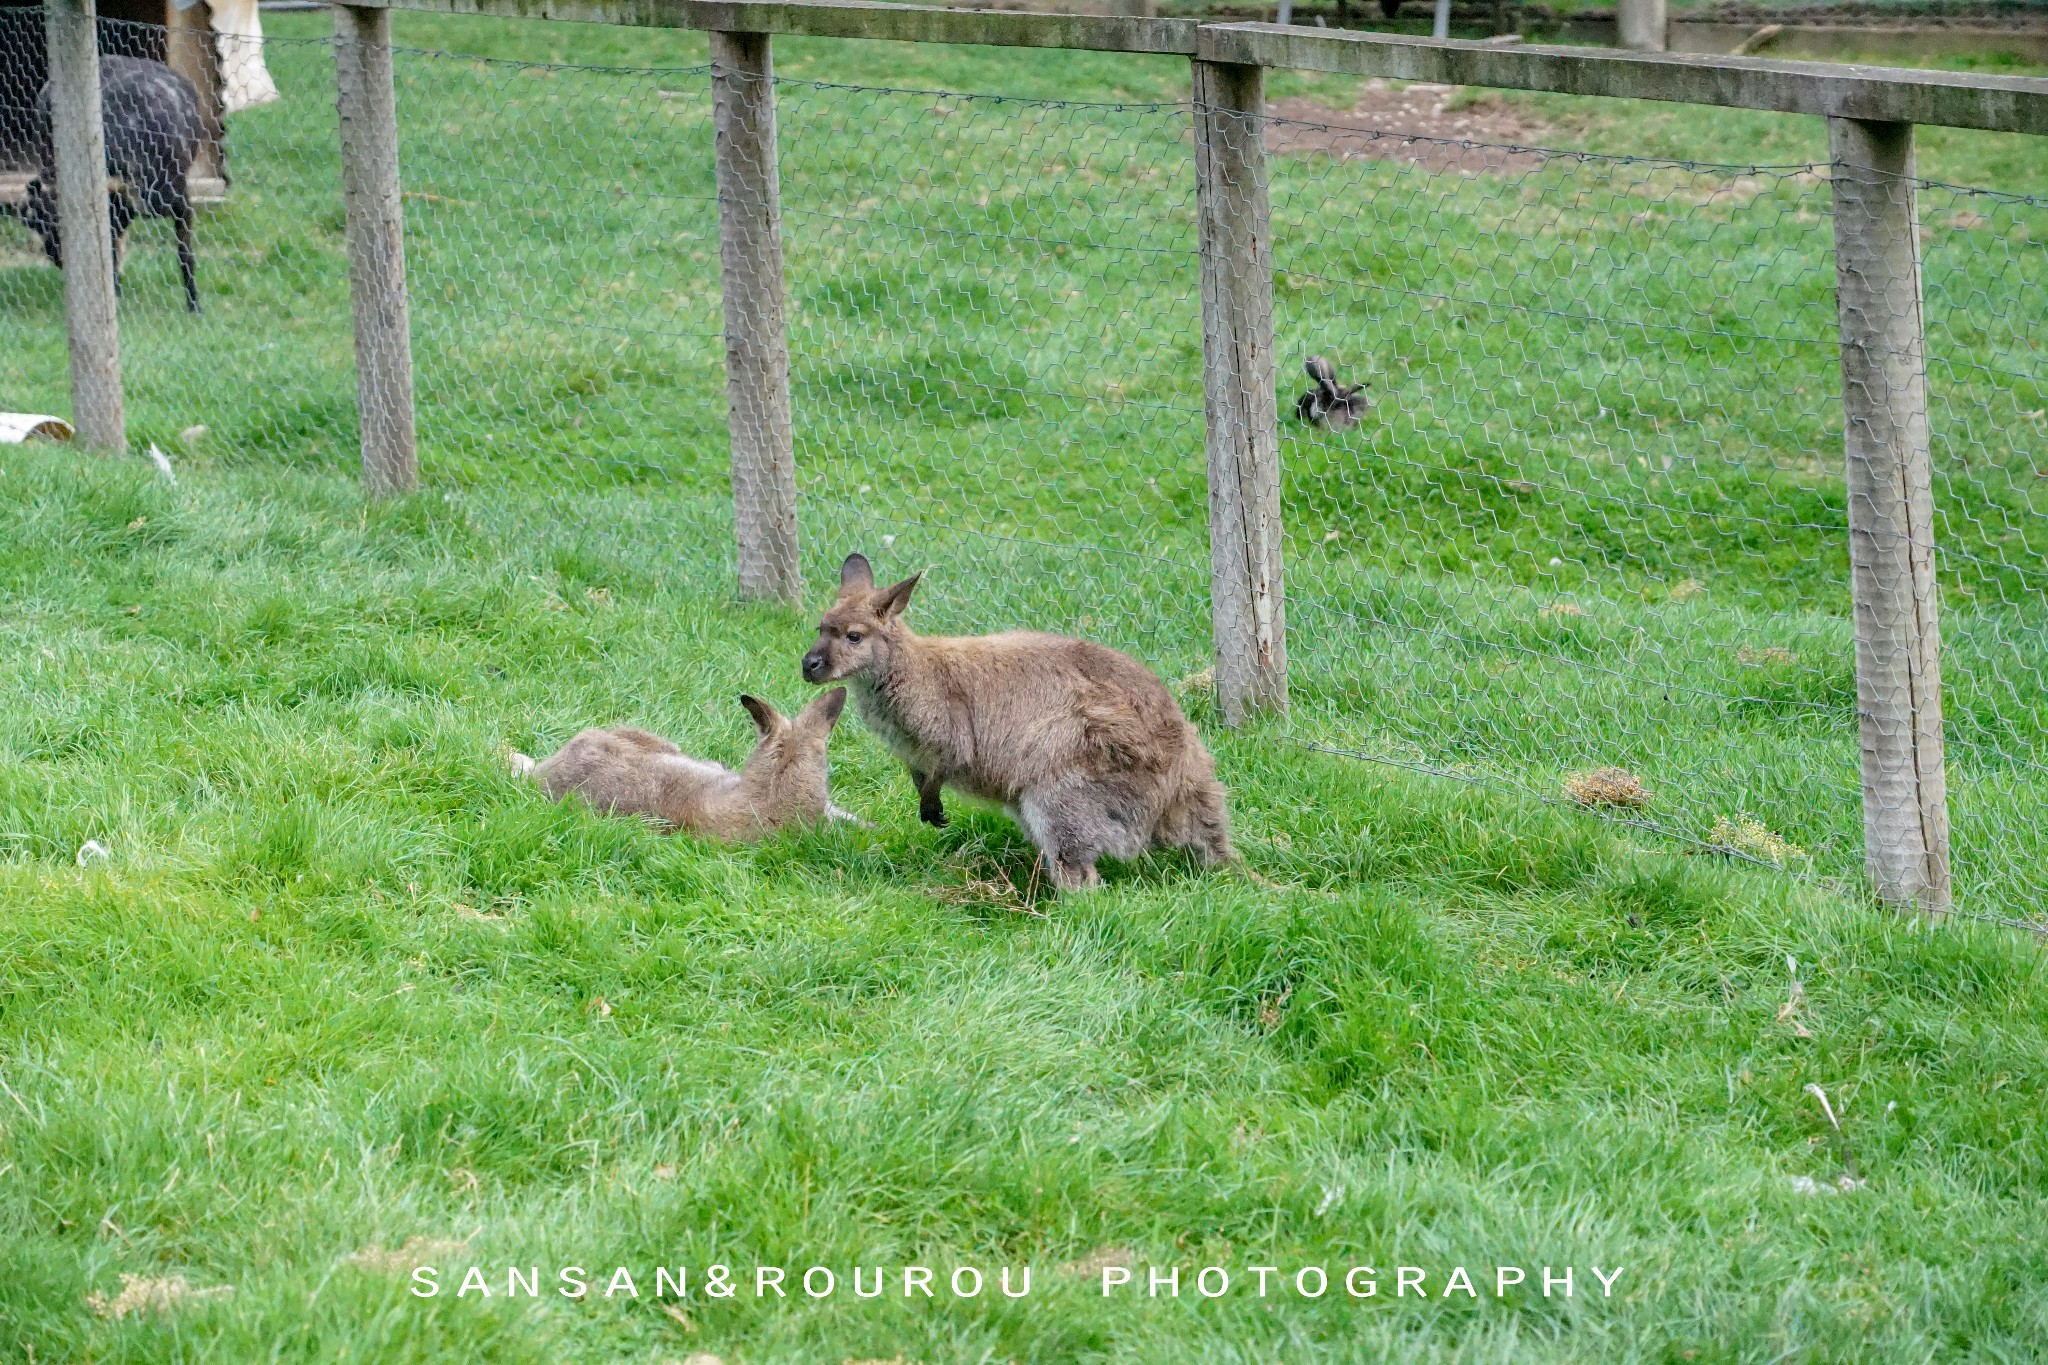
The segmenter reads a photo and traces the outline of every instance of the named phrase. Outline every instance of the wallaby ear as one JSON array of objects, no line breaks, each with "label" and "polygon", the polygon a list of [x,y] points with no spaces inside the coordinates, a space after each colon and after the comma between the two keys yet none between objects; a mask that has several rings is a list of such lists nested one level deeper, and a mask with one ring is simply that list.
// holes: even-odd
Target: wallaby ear
[{"label": "wallaby ear", "polygon": [[847,688],[841,687],[831,690],[809,703],[798,716],[797,724],[814,724],[822,730],[829,733],[839,720],[847,699]]},{"label": "wallaby ear", "polygon": [[1310,356],[1306,361],[1304,367],[1309,377],[1320,386],[1335,387],[1335,376],[1334,365],[1324,356]]},{"label": "wallaby ear", "polygon": [[877,617],[885,621],[900,615],[908,606],[912,593],[922,576],[921,572],[875,594],[869,605]]},{"label": "wallaby ear", "polygon": [[842,597],[857,591],[863,592],[872,590],[874,585],[872,567],[865,556],[857,552],[849,555],[843,563],[840,575],[839,590]]},{"label": "wallaby ear", "polygon": [[742,694],[739,699],[753,719],[762,738],[766,738],[788,723],[772,705],[761,699],[747,694]]}]

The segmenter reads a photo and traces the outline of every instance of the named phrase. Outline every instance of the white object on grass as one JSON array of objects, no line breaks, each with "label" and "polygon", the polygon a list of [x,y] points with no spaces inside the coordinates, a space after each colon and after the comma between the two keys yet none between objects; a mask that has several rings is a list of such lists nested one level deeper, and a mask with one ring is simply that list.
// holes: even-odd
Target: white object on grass
[{"label": "white object on grass", "polygon": [[107,859],[111,853],[109,847],[97,839],[90,839],[79,848],[75,856],[76,865],[82,868],[93,862]]},{"label": "white object on grass", "polygon": [[68,440],[73,437],[73,429],[70,423],[61,418],[43,414],[0,412],[0,443],[19,444],[33,439]]},{"label": "white object on grass", "polygon": [[151,443],[147,451],[148,456],[158,471],[168,483],[175,485],[176,479],[169,457],[156,444]]}]

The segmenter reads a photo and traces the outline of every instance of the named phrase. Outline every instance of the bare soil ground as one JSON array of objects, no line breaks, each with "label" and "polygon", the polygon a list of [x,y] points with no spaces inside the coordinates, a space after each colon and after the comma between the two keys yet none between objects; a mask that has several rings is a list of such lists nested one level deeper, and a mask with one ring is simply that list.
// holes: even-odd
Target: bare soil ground
[{"label": "bare soil ground", "polygon": [[1396,161],[1465,174],[1532,170],[1543,165],[1542,155],[1518,149],[1541,145],[1551,127],[1525,116],[1505,101],[1488,95],[1469,102],[1458,99],[1464,87],[1421,83],[1398,89],[1377,78],[1364,84],[1352,109],[1339,112],[1308,98],[1281,100],[1268,105],[1267,144],[1272,152]]}]

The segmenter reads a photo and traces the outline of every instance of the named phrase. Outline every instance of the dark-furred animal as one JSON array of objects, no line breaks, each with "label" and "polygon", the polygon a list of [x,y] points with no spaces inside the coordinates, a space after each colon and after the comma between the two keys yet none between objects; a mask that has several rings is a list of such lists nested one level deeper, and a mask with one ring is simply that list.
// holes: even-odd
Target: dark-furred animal
[{"label": "dark-furred animal", "polygon": [[1333,363],[1323,356],[1310,356],[1303,366],[1316,386],[1298,398],[1296,408],[1299,419],[1309,425],[1326,426],[1333,430],[1345,430],[1356,424],[1370,408],[1370,401],[1362,394],[1366,384],[1338,385]]},{"label": "dark-furred animal", "polygon": [[[109,206],[117,291],[119,287],[125,232],[137,218],[164,217],[174,222],[179,263],[189,311],[200,312],[192,238],[193,214],[187,177],[204,135],[197,94],[187,79],[159,61],[107,54],[101,58],[102,109],[107,173],[111,180]],[[50,86],[46,83],[37,97],[35,112],[39,177],[29,183],[21,216],[25,224],[40,235],[46,255],[60,269],[63,263],[60,206],[55,190],[56,172]]]},{"label": "dark-furred animal", "polygon": [[845,682],[862,719],[905,763],[919,796],[921,818],[937,827],[947,823],[940,792],[947,787],[1000,805],[1028,831],[1055,886],[1074,890],[1098,885],[1097,858],[1133,859],[1159,846],[1190,849],[1207,864],[1234,862],[1225,795],[1198,735],[1158,677],[1132,658],[1093,642],[1028,631],[969,637],[918,637],[903,619],[918,577],[877,590],[868,559],[855,553],[842,566],[837,600],[821,619],[815,644],[802,660],[803,677],[815,684]]},{"label": "dark-furred animal", "polygon": [[751,841],[791,826],[854,818],[830,803],[827,742],[847,699],[842,687],[815,699],[791,721],[766,702],[745,694],[739,699],[757,724],[758,743],[740,772],[683,755],[674,743],[637,728],[585,729],[552,756],[538,763],[520,753],[510,755],[514,771],[532,777],[556,800],[575,793],[602,813],[649,816],[670,827],[725,841]]}]

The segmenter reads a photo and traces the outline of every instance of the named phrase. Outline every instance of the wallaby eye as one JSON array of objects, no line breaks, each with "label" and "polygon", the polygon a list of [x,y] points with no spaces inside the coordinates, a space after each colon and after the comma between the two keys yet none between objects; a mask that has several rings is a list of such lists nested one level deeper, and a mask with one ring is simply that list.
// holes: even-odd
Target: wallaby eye
[{"label": "wallaby eye", "polygon": [[863,634],[858,631],[850,631],[845,637],[848,644],[858,644],[863,638]]}]

